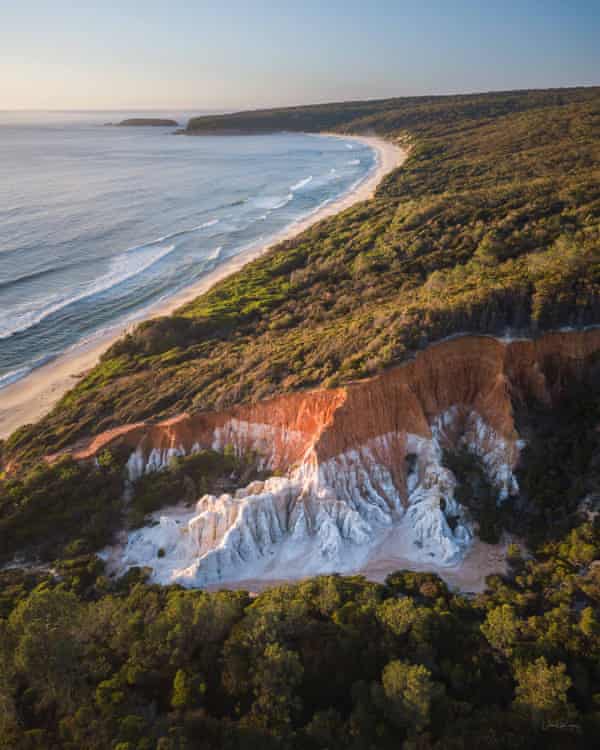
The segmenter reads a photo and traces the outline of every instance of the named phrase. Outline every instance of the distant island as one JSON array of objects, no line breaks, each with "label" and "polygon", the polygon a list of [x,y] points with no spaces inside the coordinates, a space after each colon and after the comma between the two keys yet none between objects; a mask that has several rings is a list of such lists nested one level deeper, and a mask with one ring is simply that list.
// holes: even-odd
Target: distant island
[{"label": "distant island", "polygon": [[165,127],[176,127],[180,124],[176,121],[171,119],[149,118],[133,118],[129,119],[126,119],[118,123],[106,123],[107,126],[130,126],[137,127],[142,126]]}]

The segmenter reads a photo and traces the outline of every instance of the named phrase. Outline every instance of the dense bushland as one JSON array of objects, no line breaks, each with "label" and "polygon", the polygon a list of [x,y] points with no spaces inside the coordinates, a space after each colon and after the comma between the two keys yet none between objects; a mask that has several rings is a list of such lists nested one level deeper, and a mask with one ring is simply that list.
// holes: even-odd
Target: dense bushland
[{"label": "dense bushland", "polygon": [[64,561],[52,574],[9,571],[0,574],[0,699],[0,749],[139,750],[258,748],[355,749],[538,748],[542,749],[594,748],[600,729],[600,621],[600,566],[600,526],[587,522],[526,560],[513,548],[510,576],[490,578],[488,591],[470,600],[450,592],[436,576],[405,571],[391,574],[383,586],[359,578],[323,577],[270,590],[253,599],[245,592],[210,593],[147,585],[140,570],[115,584],[107,580],[98,561],[84,557]]},{"label": "dense bushland", "polygon": [[96,461],[77,462],[66,456],[50,465],[42,461],[23,471],[0,480],[0,562],[9,561],[16,556],[20,559],[46,561],[95,552],[110,543],[119,529],[142,526],[150,514],[166,506],[185,503],[191,506],[204,494],[232,491],[258,477],[252,458],[239,459],[229,450],[223,454],[212,450],[204,450],[187,457],[174,457],[166,470],[145,475],[132,485],[126,480],[125,462],[129,455],[128,451],[112,449],[103,451]]}]

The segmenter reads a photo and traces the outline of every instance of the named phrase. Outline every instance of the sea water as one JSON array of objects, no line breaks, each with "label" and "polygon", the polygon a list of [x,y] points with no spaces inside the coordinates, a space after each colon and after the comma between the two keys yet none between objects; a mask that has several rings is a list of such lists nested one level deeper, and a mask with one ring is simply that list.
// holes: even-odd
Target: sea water
[{"label": "sea water", "polygon": [[[121,112],[0,113],[0,389],[68,349],[101,335],[121,324],[141,318],[149,309],[195,282],[233,256],[254,245],[261,245],[288,227],[356,186],[376,165],[376,152],[360,142],[332,137],[289,133],[257,136],[176,136],[172,127],[108,127],[104,124],[138,114]],[[174,117],[185,125],[185,114]]]}]

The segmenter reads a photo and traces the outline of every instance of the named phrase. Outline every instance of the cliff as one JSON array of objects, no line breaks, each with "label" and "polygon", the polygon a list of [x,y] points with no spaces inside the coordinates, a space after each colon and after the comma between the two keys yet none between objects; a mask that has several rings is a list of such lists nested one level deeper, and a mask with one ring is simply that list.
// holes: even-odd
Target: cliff
[{"label": "cliff", "polygon": [[[240,455],[254,454],[261,469],[279,475],[228,495],[202,497],[194,511],[161,518],[160,525],[134,532],[123,555],[124,564],[151,564],[158,580],[177,580],[193,584],[260,576],[281,577],[282,567],[300,574],[353,569],[365,562],[390,529],[397,529],[406,559],[427,560],[440,566],[458,563],[473,539],[474,527],[468,515],[455,498],[456,479],[442,461],[444,450],[466,450],[480,458],[489,481],[496,489],[498,502],[519,491],[514,472],[522,445],[514,416],[515,407],[535,402],[555,404],[572,385],[599,378],[600,330],[552,333],[535,340],[506,341],[476,336],[454,338],[429,347],[411,361],[376,377],[338,388],[295,393],[219,412],[182,415],[156,424],[137,423],[111,430],[73,448],[74,457],[86,460],[113,443],[127,446],[131,451],[128,468],[131,480],[167,465],[172,456],[191,453],[206,446],[221,450],[230,445]],[[164,557],[157,558],[159,548],[167,551]]]}]

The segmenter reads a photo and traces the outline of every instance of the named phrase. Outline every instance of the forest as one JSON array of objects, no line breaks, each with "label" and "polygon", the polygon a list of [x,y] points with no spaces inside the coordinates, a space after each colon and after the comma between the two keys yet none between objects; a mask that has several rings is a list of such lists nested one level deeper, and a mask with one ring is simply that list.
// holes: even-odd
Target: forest
[{"label": "forest", "polygon": [[143,570],[135,569],[116,582],[106,577],[100,559],[81,555],[44,571],[4,570],[0,575],[0,749],[5,750],[141,750],[293,748],[362,750],[396,748],[428,750],[486,748],[560,750],[597,747],[600,725],[600,524],[585,519],[562,538],[539,547],[534,556],[511,547],[509,576],[489,578],[486,593],[470,597],[453,593],[435,575],[398,570],[379,585],[358,577],[325,576],[274,588],[256,596],[243,591],[208,592],[147,584]]}]

